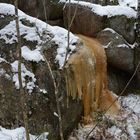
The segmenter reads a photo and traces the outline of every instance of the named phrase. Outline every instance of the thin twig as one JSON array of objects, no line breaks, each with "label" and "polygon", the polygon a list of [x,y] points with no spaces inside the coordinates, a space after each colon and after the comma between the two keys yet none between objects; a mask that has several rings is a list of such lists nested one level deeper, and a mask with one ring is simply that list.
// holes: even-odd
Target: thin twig
[{"label": "thin twig", "polygon": [[[106,110],[103,114],[104,117],[107,112],[112,106],[120,97],[121,96],[122,96],[125,91],[132,80],[136,74],[137,71],[140,65],[140,60],[133,74],[129,80],[124,88],[120,94],[112,103]],[[86,140],[90,137],[89,136],[100,123],[101,122],[97,122],[95,125],[90,131],[86,137]]]}]

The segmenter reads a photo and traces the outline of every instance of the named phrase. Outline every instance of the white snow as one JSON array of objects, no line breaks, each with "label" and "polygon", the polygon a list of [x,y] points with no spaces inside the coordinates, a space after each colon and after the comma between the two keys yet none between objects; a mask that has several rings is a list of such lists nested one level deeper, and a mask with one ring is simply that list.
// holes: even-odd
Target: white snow
[{"label": "white snow", "polygon": [[41,56],[40,48],[34,49],[35,50],[30,50],[27,46],[23,46],[22,49],[22,56],[25,60],[30,61],[37,62],[38,63],[40,61],[44,61],[44,59],[42,55]]},{"label": "white snow", "polygon": [[[65,60],[66,50],[68,45],[67,40],[67,35],[68,31],[66,29],[58,27],[59,26],[54,26],[52,32],[54,34],[54,38],[51,40],[56,42],[55,43],[59,46],[57,50],[57,51],[56,59],[59,63],[61,69],[63,65]],[[71,32],[70,35],[70,43],[69,48],[71,51],[71,52],[76,48],[75,43],[78,41],[78,37],[74,36]]]},{"label": "white snow", "polygon": [[[113,5],[102,6],[98,4],[93,4],[89,2],[79,1],[71,0],[72,5],[73,4],[76,4],[84,6],[90,8],[91,10],[92,11],[98,15],[103,16],[111,17],[119,15],[124,15],[128,17],[128,18],[132,18],[133,16],[135,19],[137,14],[136,11],[131,8],[127,6],[122,5],[112,6]],[[59,1],[63,3],[64,1],[65,0],[60,1],[62,0]]]},{"label": "white snow", "polygon": [[[17,42],[17,38],[16,35],[17,37],[16,29],[16,25],[15,21],[12,21],[2,29],[0,31],[0,39],[4,39],[7,45],[8,44],[12,44],[16,42]],[[32,42],[36,41],[39,43],[37,44],[41,43],[41,41],[37,33],[36,34],[36,30],[35,27],[28,27],[22,24],[20,20],[19,23],[20,31],[20,35],[25,36],[22,38],[24,38],[28,41],[32,41]]]},{"label": "white snow", "polygon": [[[22,83],[23,87],[27,87],[25,88],[27,89],[29,93],[31,93],[35,86],[36,79],[34,74],[28,70],[26,68],[24,64],[21,64],[21,69]],[[12,70],[14,74],[13,77],[13,82],[14,82],[17,89],[19,89],[19,85],[18,74],[18,61],[14,61],[11,65],[12,66]],[[25,79],[28,78],[28,81]]]},{"label": "white snow", "polygon": [[113,136],[114,136],[114,139],[118,140],[120,135],[121,135],[122,130],[115,126],[112,126],[110,129],[109,127],[107,131]]},{"label": "white snow", "polygon": [[134,112],[139,114],[140,116],[140,96],[132,94],[129,95],[125,97],[125,96],[121,98],[123,99],[122,104],[127,110],[133,110]]},{"label": "white snow", "polygon": [[121,5],[125,6],[134,7],[136,10],[138,6],[138,0],[118,0],[120,6]]},{"label": "white snow", "polygon": [[40,89],[40,93],[41,92],[45,94],[47,93],[46,89]]},{"label": "white snow", "polygon": [[121,48],[119,47],[124,48],[129,48],[129,46],[125,44],[120,44],[116,46],[118,47]]},{"label": "white snow", "polygon": [[106,45],[102,45],[102,47],[106,49],[107,48],[112,44],[112,41],[111,41]]},{"label": "white snow", "polygon": [[7,61],[3,58],[0,57],[0,63],[4,62],[7,63]]},{"label": "white snow", "polygon": [[[6,129],[0,126],[0,140],[26,140],[25,133],[25,129],[22,127],[10,130],[11,129]],[[30,134],[30,140],[35,140],[36,138],[37,137]]]},{"label": "white snow", "polygon": [[114,34],[114,33],[118,33],[116,31],[110,28],[106,28],[102,31],[109,31]]},{"label": "white snow", "polygon": [[59,117],[59,116],[55,111],[54,114],[53,112],[54,116]]}]

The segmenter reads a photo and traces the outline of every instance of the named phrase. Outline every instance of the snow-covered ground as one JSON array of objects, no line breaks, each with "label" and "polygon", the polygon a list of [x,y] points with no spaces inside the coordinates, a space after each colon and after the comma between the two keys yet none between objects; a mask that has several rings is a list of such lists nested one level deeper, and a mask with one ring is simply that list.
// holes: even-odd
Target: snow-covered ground
[{"label": "snow-covered ground", "polygon": [[[103,117],[99,124],[90,135],[89,138],[94,138],[92,139],[100,140],[101,138],[104,140],[137,140],[138,136],[138,132],[140,138],[140,96],[138,95],[130,94],[130,95],[122,97],[119,100],[122,106],[122,110],[119,115],[118,115],[113,118],[108,117],[110,116]],[[85,126],[79,125],[79,129],[78,130],[74,130],[69,138],[69,140],[85,140],[85,139],[87,135],[92,129],[95,126],[91,123],[90,125]]]}]

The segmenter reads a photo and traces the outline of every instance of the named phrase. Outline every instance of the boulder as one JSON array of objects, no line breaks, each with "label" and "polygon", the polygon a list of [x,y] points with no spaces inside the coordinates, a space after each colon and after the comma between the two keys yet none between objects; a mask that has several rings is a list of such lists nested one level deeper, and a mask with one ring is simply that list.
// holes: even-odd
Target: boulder
[{"label": "boulder", "polygon": [[[123,90],[129,80],[131,76],[134,71],[135,66],[134,62],[135,58],[134,57],[134,50],[133,45],[128,44],[126,40],[119,34],[112,29],[108,28],[105,29],[99,33],[98,32],[97,38],[103,46],[105,49],[107,57],[108,67],[108,75],[109,89],[118,94]],[[137,88],[135,78],[128,87],[128,91],[130,91]]]},{"label": "boulder", "polygon": [[128,43],[132,44],[134,43],[136,39],[135,30],[134,26],[136,21],[135,22],[135,18],[129,18],[125,16],[121,15],[123,16],[118,16],[120,15],[108,18],[108,20],[107,27],[111,28],[121,35],[126,39]]},{"label": "boulder", "polygon": [[[34,17],[36,17],[44,21],[46,21],[46,17],[48,21],[49,20],[59,20],[61,19],[62,21],[63,11],[63,4],[61,3],[57,3],[60,1],[58,0],[42,0],[44,1],[40,0],[19,0],[19,9],[20,9],[25,12],[25,13]],[[7,3],[12,3],[13,5],[13,1],[11,0],[0,0],[0,2]]]},{"label": "boulder", "polygon": [[[68,27],[68,23],[69,19],[71,22],[74,16],[75,17],[71,25],[71,30],[73,33],[86,35],[89,36],[96,37],[97,33],[98,33],[104,28],[111,28],[124,37],[127,42],[131,44],[133,44],[135,41],[135,31],[134,27],[136,18],[136,10],[135,12],[132,8],[123,6],[102,6],[97,4],[93,4],[88,2],[84,2],[80,1],[81,2],[72,1],[70,5],[67,3],[65,7],[64,8],[63,15],[64,25],[66,29]],[[70,7],[71,11],[70,9],[70,16],[69,13],[69,6]],[[130,13],[132,14],[127,14]],[[76,10],[76,14],[75,12]]]},{"label": "boulder", "polygon": [[[66,5],[63,11],[63,16],[64,24],[65,28],[68,28],[68,20],[70,19],[71,22],[73,16],[75,15],[75,17],[73,21],[70,29],[73,33],[87,35],[87,36],[91,36],[95,37],[97,33],[101,31],[104,27],[104,17],[102,17],[91,11],[91,8],[84,6],[83,6],[79,4],[75,5],[77,4],[71,3],[73,4],[70,4],[71,11],[70,14],[70,18],[68,15],[69,8],[69,4],[66,4]],[[75,9],[77,9],[76,14],[75,13]]]},{"label": "boulder", "polygon": [[113,30],[109,28],[107,28],[105,29],[99,33],[98,32],[97,38],[103,46],[104,47],[105,47],[107,58],[108,63],[112,66],[117,68],[118,69],[131,73],[134,71],[134,50],[133,46],[128,44],[123,37]]},{"label": "boulder", "polygon": [[[50,65],[57,84],[60,83],[58,87],[59,92],[58,94],[62,116],[63,132],[64,132],[65,140],[68,135],[76,126],[81,118],[81,116],[83,109],[81,101],[75,100],[69,97],[69,107],[67,107],[67,99],[64,76],[64,72],[60,69],[60,65],[64,61],[64,57],[66,54],[66,50],[67,32],[65,29],[58,27],[53,27],[37,19],[24,14],[23,12],[19,11],[19,22],[21,38],[22,56],[22,76],[25,95],[27,106],[27,113],[29,121],[29,130],[31,134],[39,135],[43,132],[49,132],[48,139],[59,140],[59,127],[58,118],[54,88],[53,82],[48,68],[44,59],[45,57],[50,63]],[[0,11],[1,15],[0,22],[1,27],[0,32],[0,107],[0,126],[8,128],[13,128],[23,126],[23,120],[21,108],[20,97],[19,90],[18,89],[19,85],[17,79],[17,68],[18,64],[17,49],[17,41],[16,34],[14,10],[14,6],[5,4],[0,4],[0,6],[4,7],[7,13]],[[74,35],[70,34],[72,40],[70,44],[70,48],[74,48],[78,40]],[[70,53],[72,52],[72,49],[69,49]]]}]

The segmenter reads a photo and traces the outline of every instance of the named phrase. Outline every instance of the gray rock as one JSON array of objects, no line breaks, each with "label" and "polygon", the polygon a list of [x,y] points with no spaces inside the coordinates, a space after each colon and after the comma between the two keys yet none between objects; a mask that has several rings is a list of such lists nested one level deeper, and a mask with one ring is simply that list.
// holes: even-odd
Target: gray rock
[{"label": "gray rock", "polygon": [[[44,21],[46,21],[46,17],[47,19],[48,20],[56,20],[61,19],[62,21],[63,13],[63,4],[61,3],[57,3],[60,1],[58,0],[42,0],[44,1],[40,0],[19,0],[19,9],[20,9],[25,12],[25,13],[30,15],[34,17],[36,17]],[[13,4],[13,1],[11,0],[0,0],[0,2],[9,3]]]},{"label": "gray rock", "polygon": [[127,18],[126,16],[113,16],[115,17],[108,18],[108,23],[107,27],[114,29],[115,31],[124,37],[127,41],[128,42],[131,44],[133,44],[135,41],[135,28],[134,30],[135,19],[131,18]]},{"label": "gray rock", "polygon": [[77,7],[77,11],[75,17],[71,26],[71,30],[73,33],[86,35],[89,36],[96,36],[96,34],[104,28],[104,18],[95,14],[96,13],[92,12],[90,8],[82,6],[83,5],[70,4],[71,9],[71,13],[70,18],[68,15],[69,7],[68,9],[69,5],[67,4],[64,9],[63,14],[64,25],[66,29],[68,26],[68,19],[70,19],[71,22],[71,20],[74,15],[76,7]]},{"label": "gray rock", "polygon": [[99,33],[98,32],[97,38],[102,45],[106,48],[107,60],[110,65],[117,68],[118,69],[131,73],[133,72],[134,68],[134,49],[130,47],[132,47],[133,46],[129,46],[129,45],[122,36],[115,32],[114,30],[108,28],[104,30]]}]

